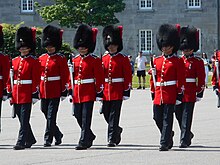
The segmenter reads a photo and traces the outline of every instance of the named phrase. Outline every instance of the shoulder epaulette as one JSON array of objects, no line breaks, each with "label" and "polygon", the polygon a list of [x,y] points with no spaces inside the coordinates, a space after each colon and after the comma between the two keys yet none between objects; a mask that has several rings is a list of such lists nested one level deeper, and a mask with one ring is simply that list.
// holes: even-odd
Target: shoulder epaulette
[{"label": "shoulder epaulette", "polygon": [[79,54],[74,56],[71,58],[76,58],[81,55]]},{"label": "shoulder epaulette", "polygon": [[194,56],[196,59],[201,60],[202,60],[202,58],[198,56]]},{"label": "shoulder epaulette", "polygon": [[36,59],[37,59],[37,57],[33,55],[30,55],[31,58]]},{"label": "shoulder epaulette", "polygon": [[61,53],[58,53],[56,54],[62,57],[65,57],[65,55]]},{"label": "shoulder epaulette", "polygon": [[98,58],[98,56],[94,54],[91,54],[92,57],[97,58]]},{"label": "shoulder epaulette", "polygon": [[47,54],[45,53],[39,56],[40,57],[41,57]]}]

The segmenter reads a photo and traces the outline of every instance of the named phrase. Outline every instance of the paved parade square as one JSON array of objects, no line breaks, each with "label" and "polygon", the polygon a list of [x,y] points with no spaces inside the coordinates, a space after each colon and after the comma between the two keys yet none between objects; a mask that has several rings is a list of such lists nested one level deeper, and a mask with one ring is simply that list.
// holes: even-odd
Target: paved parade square
[{"label": "paved parade square", "polygon": [[78,142],[80,131],[75,119],[71,114],[71,106],[67,99],[60,104],[57,121],[61,130],[64,134],[63,143],[59,146],[53,146],[47,148],[43,147],[43,138],[45,126],[45,120],[40,108],[39,102],[32,107],[31,123],[34,134],[38,142],[29,149],[18,151],[12,149],[16,142],[19,126],[18,118],[14,119],[10,118],[11,108],[8,103],[8,101],[3,103],[2,124],[2,131],[0,135],[0,165],[13,164],[39,164],[43,165],[50,164],[70,164],[79,165],[83,164],[98,165],[112,164],[119,165],[121,164],[126,165],[130,164],[137,165],[159,165],[164,164],[204,165],[220,165],[220,109],[216,109],[216,98],[211,88],[205,90],[204,99],[196,104],[192,129],[194,136],[191,147],[184,149],[179,149],[179,127],[175,118],[173,129],[175,133],[174,140],[174,147],[170,150],[166,152],[161,152],[158,150],[159,146],[159,132],[152,118],[152,103],[149,89],[143,90],[132,90],[131,97],[128,101],[124,101],[121,115],[120,126],[123,127],[122,140],[119,146],[112,148],[107,148],[106,132],[107,126],[102,115],[99,114],[100,102],[95,103],[92,124],[92,128],[96,136],[93,146],[89,150],[77,151],[74,149]]}]

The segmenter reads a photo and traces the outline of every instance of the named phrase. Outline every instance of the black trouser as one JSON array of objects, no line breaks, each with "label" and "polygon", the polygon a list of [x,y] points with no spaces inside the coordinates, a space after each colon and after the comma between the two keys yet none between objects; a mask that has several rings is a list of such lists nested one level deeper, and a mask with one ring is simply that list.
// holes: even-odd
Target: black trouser
[{"label": "black trouser", "polygon": [[117,139],[119,135],[120,129],[122,129],[123,128],[119,127],[120,113],[121,112],[122,100],[113,100],[111,101],[103,101],[102,111],[105,119],[108,124],[108,135],[107,133],[108,138],[108,142],[113,142],[113,143],[117,142]]},{"label": "black trouser", "polygon": [[79,141],[79,145],[87,147],[91,145],[92,141],[95,139],[95,135],[93,133],[91,129],[92,116],[93,110],[94,101],[90,101],[88,102],[78,103],[74,103],[74,115],[77,120],[78,123],[81,129],[81,136]]},{"label": "black trouser", "polygon": [[53,135],[57,141],[58,140],[61,138],[62,134],[59,129],[56,123],[57,114],[59,106],[60,100],[60,98],[54,98],[52,99],[41,99],[41,111],[43,112],[46,119],[47,120],[45,133],[44,137],[44,141],[47,142],[52,143],[53,141]]},{"label": "black trouser", "polygon": [[155,120],[156,124],[159,129],[161,134],[160,143],[162,145],[168,147],[170,142],[172,129],[173,125],[173,120],[174,104],[163,104],[161,105],[153,105],[153,119]]},{"label": "black trouser", "polygon": [[192,136],[191,129],[192,121],[193,117],[193,113],[195,104],[195,102],[185,102],[178,105],[175,108],[175,114],[177,121],[178,119],[179,126],[181,130],[180,143],[184,143],[187,144],[191,143],[191,137],[189,136]]},{"label": "black trouser", "polygon": [[36,140],[34,136],[29,122],[30,118],[32,104],[31,103],[28,103],[24,104],[14,104],[14,106],[15,112],[18,117],[20,124],[20,128],[18,138],[16,145],[26,146],[24,145],[26,144],[31,144],[36,142]]}]

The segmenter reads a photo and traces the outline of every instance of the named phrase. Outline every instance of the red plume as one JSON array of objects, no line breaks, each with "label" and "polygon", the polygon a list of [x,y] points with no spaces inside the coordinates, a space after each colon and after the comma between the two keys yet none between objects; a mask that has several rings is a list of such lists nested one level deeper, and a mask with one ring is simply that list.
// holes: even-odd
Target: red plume
[{"label": "red plume", "polygon": [[179,36],[180,34],[180,28],[181,28],[180,24],[176,24],[176,26]]},{"label": "red plume", "polygon": [[33,42],[36,43],[36,28],[34,27],[31,28],[32,32]]},{"label": "red plume", "polygon": [[120,36],[122,40],[122,38],[123,26],[118,26],[120,32]]},{"label": "red plume", "polygon": [[96,28],[92,28],[92,36],[93,34],[92,38],[94,43],[96,42],[96,38],[98,31],[98,29]]},{"label": "red plume", "polygon": [[62,38],[64,30],[62,28],[60,31],[60,39],[62,42]]}]

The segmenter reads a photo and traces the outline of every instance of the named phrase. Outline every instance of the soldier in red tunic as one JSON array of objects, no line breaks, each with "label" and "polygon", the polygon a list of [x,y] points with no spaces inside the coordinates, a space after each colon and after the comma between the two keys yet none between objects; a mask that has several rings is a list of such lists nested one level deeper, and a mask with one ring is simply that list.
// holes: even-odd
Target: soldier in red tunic
[{"label": "soldier in red tunic", "polygon": [[55,137],[55,145],[58,145],[62,143],[62,139],[63,135],[59,129],[56,123],[57,114],[61,97],[66,97],[68,92],[67,89],[68,80],[69,76],[69,72],[67,62],[65,56],[57,52],[60,50],[62,43],[62,35],[63,31],[56,27],[49,25],[44,28],[43,33],[42,42],[42,46],[46,48],[47,53],[40,56],[39,59],[41,66],[40,72],[41,72],[40,90],[41,106],[41,110],[44,114],[47,121],[45,133],[44,138],[44,147],[50,147],[53,141],[53,137]]},{"label": "soldier in red tunic", "polygon": [[[7,82],[9,75],[9,68],[10,68],[9,64],[9,60],[8,56],[4,55],[0,50],[0,133],[1,131],[1,115],[2,99],[3,101],[7,100],[7,90],[6,88]],[[2,30],[3,28],[0,24],[0,48],[2,48],[4,43],[3,32]]]},{"label": "soldier in red tunic", "polygon": [[97,29],[84,24],[83,24],[78,27],[75,35],[74,42],[74,48],[78,50],[79,54],[74,57],[72,61],[74,68],[74,74],[73,78],[74,82],[74,90],[73,94],[71,89],[70,91],[70,95],[73,96],[74,111],[74,115],[81,129],[81,136],[79,140],[78,145],[75,149],[78,150],[84,150],[91,147],[96,136],[94,134],[91,129],[92,116],[93,110],[94,101],[98,100],[102,100],[103,94],[103,89],[104,77],[103,70],[101,62],[101,59],[93,54],[96,45],[96,41]]},{"label": "soldier in red tunic", "polygon": [[102,58],[103,65],[104,69],[105,84],[104,85],[104,94],[102,110],[105,119],[108,124],[108,132],[107,136],[108,140],[108,147],[114,147],[120,143],[121,139],[122,128],[119,125],[120,116],[122,101],[128,99],[130,96],[130,92],[132,80],[131,68],[129,58],[121,53],[119,52],[123,49],[122,36],[122,26],[116,26],[108,25],[103,30],[103,43],[105,48],[109,53],[105,54]]},{"label": "soldier in red tunic", "polygon": [[200,101],[203,96],[204,89],[205,83],[205,72],[203,60],[199,57],[197,57],[192,53],[195,52],[199,49],[199,33],[195,27],[191,27],[187,26],[188,27],[182,27],[180,31],[180,51],[181,49],[183,55],[182,58],[184,60],[185,68],[185,74],[186,82],[184,86],[184,94],[183,99],[181,104],[177,105],[176,106],[175,110],[175,114],[179,124],[181,130],[180,143],[180,148],[185,148],[189,146],[194,135],[191,131],[191,128],[195,103],[196,101]]},{"label": "soldier in red tunic", "polygon": [[[172,148],[173,144],[172,138],[173,134],[172,130],[173,122],[173,117],[174,109],[176,102],[181,102],[183,95],[183,89],[185,81],[185,77],[182,75],[185,75],[184,69],[184,65],[183,60],[176,56],[176,52],[178,51],[179,45],[179,35],[178,28],[172,25],[168,24],[161,25],[157,34],[157,42],[158,48],[162,51],[162,55],[154,59],[154,68],[156,72],[156,75],[152,75],[150,80],[152,98],[153,100],[153,113],[154,113],[153,117],[156,123],[156,124],[160,131],[161,135],[160,142],[160,146],[159,151],[167,151]],[[153,82],[153,76],[155,76],[155,82]]]},{"label": "soldier in red tunic", "polygon": [[17,57],[12,60],[12,66],[14,71],[13,82],[13,89],[11,88],[10,79],[7,86],[10,100],[14,107],[16,115],[18,116],[20,123],[20,128],[17,142],[13,149],[18,150],[29,148],[37,142],[34,136],[29,123],[31,111],[32,102],[35,103],[35,99],[39,99],[38,94],[38,90],[40,78],[39,68],[40,66],[38,61],[33,55],[35,51],[36,42],[35,38],[36,30],[35,28],[22,27],[17,30],[16,36],[16,49],[20,52],[20,56]]},{"label": "soldier in red tunic", "polygon": [[219,60],[220,62],[220,52],[219,50],[215,50],[215,56],[214,63],[213,74],[211,82],[212,81],[213,90],[217,96],[217,108],[220,108],[220,83],[219,79],[220,75],[220,68],[219,64],[220,66]]}]

